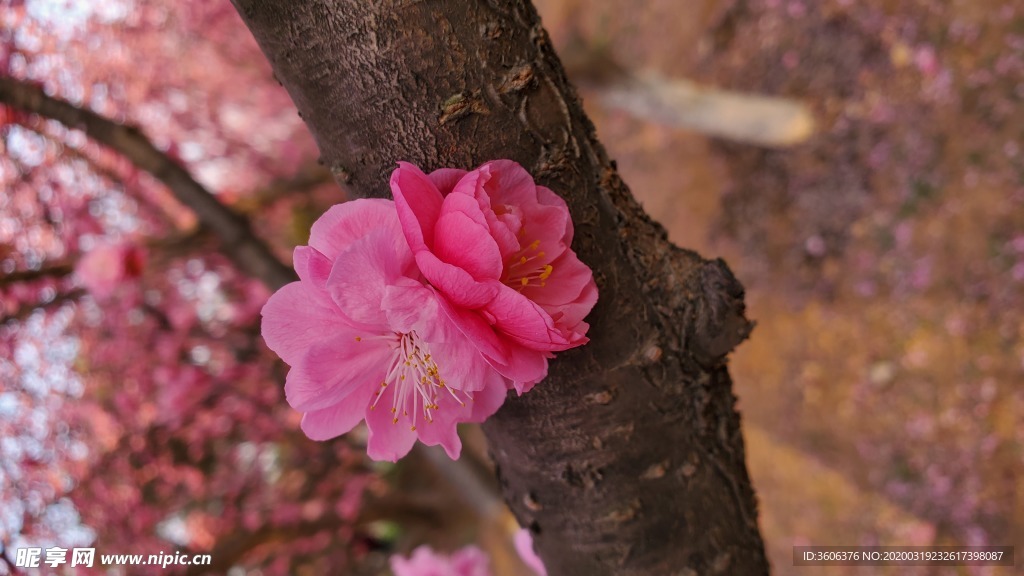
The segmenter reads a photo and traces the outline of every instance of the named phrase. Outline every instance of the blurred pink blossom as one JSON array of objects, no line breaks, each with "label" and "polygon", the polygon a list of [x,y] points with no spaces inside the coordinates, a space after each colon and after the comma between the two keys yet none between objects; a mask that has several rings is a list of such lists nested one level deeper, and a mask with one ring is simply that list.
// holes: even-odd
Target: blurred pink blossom
[{"label": "blurred pink blossom", "polygon": [[938,58],[933,47],[928,45],[919,47],[915,52],[914,57],[914,64],[920,72],[926,76],[933,76],[938,71],[939,67]]},{"label": "blurred pink blossom", "polygon": [[514,535],[514,545],[523,562],[539,576],[547,576],[547,572],[542,560],[536,555],[533,545],[532,537],[528,529],[522,528]]},{"label": "blurred pink blossom", "polygon": [[448,556],[442,555],[435,552],[427,546],[421,546],[414,550],[411,556],[407,559],[396,555],[391,557],[390,563],[395,576],[491,576],[487,557],[480,549],[473,546],[466,547]]},{"label": "blurred pink blossom", "polygon": [[145,264],[146,254],[142,248],[134,244],[121,243],[98,246],[89,251],[77,262],[74,272],[83,286],[95,297],[101,299],[109,297],[123,282],[140,277]]},{"label": "blurred pink blossom", "polygon": [[597,301],[597,290],[590,268],[581,262],[570,248],[574,227],[566,203],[549,189],[536,185],[529,173],[515,162],[498,159],[469,172],[445,168],[427,175],[411,164],[401,162],[390,178],[401,227],[423,275],[444,297],[445,311],[499,372],[512,380],[517,391],[524,393],[547,374],[547,360],[554,353],[587,343],[588,323],[582,321]]}]

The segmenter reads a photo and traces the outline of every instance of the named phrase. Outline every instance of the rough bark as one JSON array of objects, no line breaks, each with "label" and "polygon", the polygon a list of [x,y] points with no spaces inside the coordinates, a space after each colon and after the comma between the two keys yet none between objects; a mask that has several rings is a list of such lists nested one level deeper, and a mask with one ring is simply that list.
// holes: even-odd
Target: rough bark
[{"label": "rough bark", "polygon": [[159,149],[137,128],[119,123],[91,111],[45,93],[43,87],[9,77],[0,77],[0,101],[8,106],[55,120],[70,128],[83,130],[90,138],[121,153],[139,169],[149,173],[165,184],[176,198],[194,211],[202,225],[215,233],[222,243],[224,251],[242,271],[276,289],[295,279],[294,272],[275,258],[264,243],[252,233],[245,218],[239,216],[222,204],[179,164]]},{"label": "rough bark", "polygon": [[743,290],[722,260],[709,261],[670,244],[663,229],[647,217],[630,194],[595,135],[534,11],[526,0],[479,2],[457,0],[364,2],[355,0],[233,0],[317,141],[324,164],[358,196],[388,196],[388,175],[398,160],[409,160],[428,170],[446,166],[470,168],[493,158],[513,158],[568,201],[577,229],[574,248],[593,269],[602,295],[590,319],[592,341],[585,347],[559,355],[547,380],[526,396],[512,399],[484,426],[508,503],[523,525],[533,529],[537,549],[553,575],[640,574],[764,574],[768,572],[725,355],[748,335],[752,325],[744,317]]}]

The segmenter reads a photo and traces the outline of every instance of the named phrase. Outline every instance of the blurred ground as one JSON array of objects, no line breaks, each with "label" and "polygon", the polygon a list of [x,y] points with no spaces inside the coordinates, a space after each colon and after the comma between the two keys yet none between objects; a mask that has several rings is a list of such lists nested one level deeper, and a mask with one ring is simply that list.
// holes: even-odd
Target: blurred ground
[{"label": "blurred ground", "polygon": [[600,135],[634,193],[677,242],[709,256],[724,256],[748,290],[749,315],[759,322],[753,336],[733,357],[732,366],[748,444],[748,460],[761,503],[761,521],[776,574],[874,574],[875,568],[793,568],[790,553],[793,544],[840,545],[1017,545],[1017,569],[901,569],[891,574],[1012,574],[1024,567],[1024,426],[1024,140],[1024,5],[983,0],[705,0],[699,1],[537,0],[538,8],[561,54],[596,50],[629,70],[649,70],[722,88],[802,99],[814,109],[819,131],[808,142],[783,151],[724,142],[646,122],[598,106],[599,85],[580,90]]}]

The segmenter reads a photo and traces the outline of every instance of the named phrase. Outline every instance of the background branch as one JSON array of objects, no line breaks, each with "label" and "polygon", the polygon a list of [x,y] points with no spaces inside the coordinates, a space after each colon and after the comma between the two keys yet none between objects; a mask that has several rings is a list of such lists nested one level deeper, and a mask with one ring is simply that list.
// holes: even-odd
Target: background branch
[{"label": "background branch", "polygon": [[92,139],[117,151],[142,170],[148,172],[163,183],[181,203],[192,209],[201,223],[215,233],[221,241],[225,254],[245,273],[264,282],[270,289],[276,289],[296,279],[294,272],[274,257],[267,245],[253,234],[246,220],[225,206],[191,176],[182,166],[152,144],[138,128],[118,123],[88,110],[47,94],[40,86],[10,77],[0,77],[0,102],[14,108],[55,120],[70,128],[81,129]]}]

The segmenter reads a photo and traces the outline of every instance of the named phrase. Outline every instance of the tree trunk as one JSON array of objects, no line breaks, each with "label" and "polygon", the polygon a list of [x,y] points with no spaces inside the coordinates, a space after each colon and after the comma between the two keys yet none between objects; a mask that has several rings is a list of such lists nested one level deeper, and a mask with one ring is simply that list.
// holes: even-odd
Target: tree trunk
[{"label": "tree trunk", "polygon": [[537,179],[567,200],[577,227],[573,249],[594,269],[601,296],[591,318],[590,344],[554,359],[548,379],[525,396],[511,399],[484,425],[506,498],[521,523],[533,530],[537,549],[552,575],[764,574],[768,572],[725,355],[749,334],[752,324],[744,318],[743,290],[722,260],[708,261],[668,243],[664,230],[645,215],[615,171],[571,87],[532,6],[526,0],[478,2],[455,0],[366,2],[359,0],[233,0],[319,144],[321,159],[357,196],[388,196],[388,176],[399,159],[414,162],[427,171],[441,167],[472,168],[488,160],[508,157],[524,165]]}]

